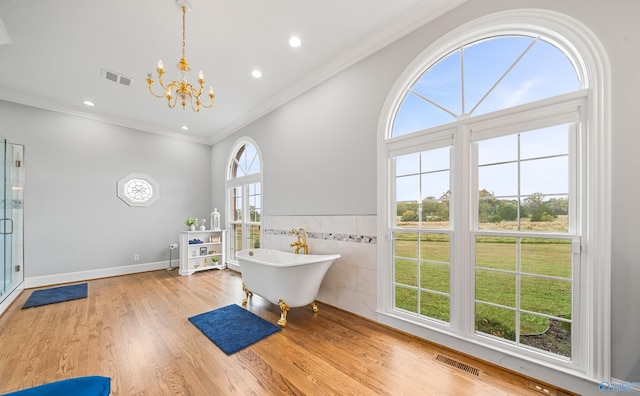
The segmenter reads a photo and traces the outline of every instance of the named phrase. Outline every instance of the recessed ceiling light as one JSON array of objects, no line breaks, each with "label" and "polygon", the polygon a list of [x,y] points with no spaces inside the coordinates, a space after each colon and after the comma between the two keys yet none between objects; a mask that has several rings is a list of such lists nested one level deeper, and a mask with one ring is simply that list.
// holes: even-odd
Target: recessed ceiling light
[{"label": "recessed ceiling light", "polygon": [[258,79],[262,77],[262,72],[260,70],[256,69],[254,69],[251,73],[252,77]]},{"label": "recessed ceiling light", "polygon": [[86,100],[85,99],[82,103],[87,106],[90,107],[94,107],[95,105],[92,101]]},{"label": "recessed ceiling light", "polygon": [[185,125],[184,125],[180,127],[182,128],[181,129],[185,131],[189,130],[189,127]]},{"label": "recessed ceiling light", "polygon": [[300,47],[301,43],[302,43],[300,38],[297,36],[291,36],[289,39],[289,44],[292,48],[296,48]]}]

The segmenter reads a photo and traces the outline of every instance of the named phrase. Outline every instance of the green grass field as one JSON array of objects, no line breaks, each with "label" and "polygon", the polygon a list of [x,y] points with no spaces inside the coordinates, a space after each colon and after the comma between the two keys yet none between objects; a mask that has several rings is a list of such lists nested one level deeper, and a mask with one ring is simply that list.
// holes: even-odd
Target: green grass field
[{"label": "green grass field", "polygon": [[[523,335],[544,333],[549,325],[549,320],[540,314],[567,319],[571,317],[572,271],[572,261],[571,244],[569,240],[545,238],[522,238],[490,236],[481,236],[476,239],[475,286],[476,312],[476,330],[516,342],[517,313],[519,312],[519,333]],[[395,307],[447,322],[450,320],[449,309],[450,275],[450,243],[448,234],[424,233],[396,233],[394,251]],[[553,345],[550,350],[570,357],[570,344],[566,341],[558,340],[563,345]],[[570,333],[570,323],[563,323],[564,329]],[[549,227],[558,227],[558,224],[548,224]],[[520,342],[527,343],[522,337]]]}]

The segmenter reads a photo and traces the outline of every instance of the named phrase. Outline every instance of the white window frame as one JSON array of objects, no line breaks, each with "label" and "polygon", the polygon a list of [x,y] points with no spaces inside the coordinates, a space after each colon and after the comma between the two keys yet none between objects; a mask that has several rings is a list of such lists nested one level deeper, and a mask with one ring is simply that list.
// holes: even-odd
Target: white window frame
[{"label": "white window frame", "polygon": [[[580,251],[581,235],[575,233],[577,228],[584,229],[575,224],[588,215],[583,210],[585,206],[585,190],[577,191],[576,180],[578,169],[586,169],[586,158],[579,157],[586,147],[577,148],[585,143],[579,139],[569,144],[571,181],[570,196],[569,231],[559,233],[549,233],[514,231],[506,231],[499,234],[517,237],[543,237],[572,240],[574,250],[574,264],[571,281],[574,286],[572,301],[573,323],[571,334],[572,348],[572,358],[570,362],[563,362],[549,357],[545,359],[567,368],[575,369],[580,371],[584,370],[585,343],[581,335],[581,327],[582,301],[588,300],[588,289],[581,286],[585,280],[581,276],[581,260],[586,254]],[[510,111],[498,112],[498,116],[479,117],[468,125],[471,144],[486,138],[503,136],[565,123],[579,123],[580,111],[585,105],[584,101],[588,94],[588,89],[551,98],[528,105],[519,107],[516,113],[503,117],[499,114]],[[455,203],[462,205],[469,203],[471,208],[463,214],[469,216],[460,223],[473,225],[466,237],[472,239],[480,235],[494,235],[499,233],[478,229],[478,199],[472,192],[480,190],[476,173],[469,184],[460,188],[465,189],[462,195],[468,197],[469,201]],[[503,348],[502,342],[466,329],[468,337],[478,339],[497,348]],[[474,272],[464,274],[464,278],[470,281],[469,289],[461,290],[475,290]],[[470,166],[477,170],[477,153],[471,152],[470,157],[462,160],[471,162]],[[460,252],[467,246],[473,245],[473,241],[465,241],[466,245],[458,245],[455,249]],[[523,351],[519,353],[535,357],[540,356],[536,351]],[[474,251],[470,251],[470,262],[475,262]],[[511,121],[511,123],[504,122],[505,127],[501,128],[503,118]],[[465,210],[459,206],[458,210]]]},{"label": "white window frame", "polygon": [[[225,191],[225,202],[227,238],[227,263],[229,268],[240,271],[240,268],[237,259],[231,255],[231,238],[234,237],[231,226],[236,222],[232,222],[233,214],[232,202],[230,198],[230,191],[236,187],[242,187],[243,191],[242,200],[243,211],[242,232],[243,237],[242,242],[242,248],[245,249],[246,238],[250,231],[251,226],[256,225],[260,225],[260,242],[264,241],[263,228],[261,222],[250,222],[248,218],[249,211],[244,209],[249,208],[248,185],[259,183],[261,194],[261,212],[263,211],[264,199],[264,186],[263,179],[264,165],[260,149],[255,140],[249,137],[242,137],[235,142],[231,149],[229,158],[227,162],[227,173]],[[231,174],[232,165],[240,148],[248,143],[255,147],[260,165],[260,172],[238,177]]]},{"label": "white window frame", "polygon": [[[408,67],[391,90],[382,110],[378,130],[378,241],[378,320],[383,323],[424,338],[459,349],[464,345],[466,350],[483,359],[500,364],[505,354],[519,359],[519,365],[530,375],[541,366],[548,366],[558,371],[598,381],[610,380],[611,213],[610,175],[611,171],[610,104],[610,72],[608,58],[600,41],[584,24],[568,16],[547,10],[521,9],[502,12],[482,17],[461,26],[432,43]],[[581,245],[589,250],[581,263],[579,283],[583,289],[582,313],[576,325],[585,332],[575,331],[582,340],[583,349],[577,353],[578,361],[569,363],[540,354],[521,353],[492,342],[485,342],[473,332],[473,316],[467,313],[473,312],[473,280],[460,271],[451,270],[451,326],[428,325],[402,317],[393,311],[390,234],[393,224],[391,205],[393,201],[391,152],[424,144],[424,131],[392,138],[391,131],[394,116],[408,87],[430,66],[452,50],[477,39],[506,34],[541,35],[548,38],[572,60],[577,60],[574,66],[584,86],[584,90],[562,96],[562,100],[572,99],[581,103],[586,110],[582,122],[587,127],[583,135],[583,170],[581,195],[586,198],[579,214],[585,218]],[[467,139],[460,146],[463,152],[453,152],[452,169],[471,166],[470,121],[476,129],[498,115],[501,111],[441,127],[429,129],[429,133],[451,133],[451,128],[455,129],[454,135]],[[469,203],[475,199],[468,190],[451,205],[468,206],[463,210],[470,212]],[[463,255],[455,261],[472,262],[472,255],[467,248],[452,254]],[[459,187],[460,180],[453,180],[452,190],[464,191]],[[533,105],[549,104],[557,98],[552,98]],[[523,109],[533,106],[524,104]]]}]

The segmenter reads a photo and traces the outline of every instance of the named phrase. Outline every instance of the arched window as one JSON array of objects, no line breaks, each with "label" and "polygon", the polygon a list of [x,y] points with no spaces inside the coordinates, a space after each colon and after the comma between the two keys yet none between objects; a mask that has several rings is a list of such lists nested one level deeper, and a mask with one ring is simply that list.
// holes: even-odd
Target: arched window
[{"label": "arched window", "polygon": [[261,156],[254,141],[248,138],[242,138],[234,145],[229,163],[227,182],[227,214],[229,235],[228,252],[229,261],[234,262],[236,252],[246,249],[260,247],[262,210],[262,173]]},{"label": "arched window", "polygon": [[570,59],[557,47],[540,36],[510,35],[502,35],[489,37],[462,45],[428,68],[409,88],[396,114],[392,130],[392,136],[397,136],[453,122],[464,117],[480,115],[576,91],[581,88],[577,73]]},{"label": "arched window", "polygon": [[[379,157],[381,210],[386,214],[380,240],[379,249],[382,316],[430,328],[526,358],[541,359],[551,365],[578,370],[596,378],[606,378],[609,362],[587,360],[594,356],[604,356],[609,347],[608,341],[596,346],[588,341],[607,334],[605,325],[588,322],[588,318],[606,318],[610,313],[591,295],[606,296],[611,285],[587,281],[600,274],[608,274],[607,244],[599,241],[609,237],[592,226],[609,210],[609,202],[601,201],[599,191],[606,183],[608,146],[602,154],[594,150],[605,135],[602,104],[606,58],[583,25],[548,12],[531,10],[506,12],[481,19],[433,44],[407,69],[390,94],[380,122]],[[564,35],[570,25],[579,34],[570,34],[572,41]],[[591,268],[593,273],[585,274],[583,268]]]}]

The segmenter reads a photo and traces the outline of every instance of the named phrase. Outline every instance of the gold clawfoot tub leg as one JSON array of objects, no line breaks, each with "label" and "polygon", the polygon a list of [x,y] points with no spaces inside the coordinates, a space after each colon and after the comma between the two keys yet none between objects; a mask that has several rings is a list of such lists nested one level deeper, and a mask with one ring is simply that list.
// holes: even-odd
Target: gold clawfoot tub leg
[{"label": "gold clawfoot tub leg", "polygon": [[244,298],[242,302],[242,306],[246,306],[248,301],[248,297],[252,297],[253,293],[247,289],[244,283],[242,283],[242,289],[245,293],[246,294],[246,298]]},{"label": "gold clawfoot tub leg", "polygon": [[316,304],[315,305],[315,301],[314,300],[311,304],[312,309],[314,313],[317,313],[318,312],[318,308]]},{"label": "gold clawfoot tub leg", "polygon": [[281,317],[278,321],[277,324],[282,327],[285,327],[287,323],[287,318],[286,320],[287,313],[290,309],[289,305],[285,303],[283,299],[279,299],[279,303],[278,304],[281,310]]}]

